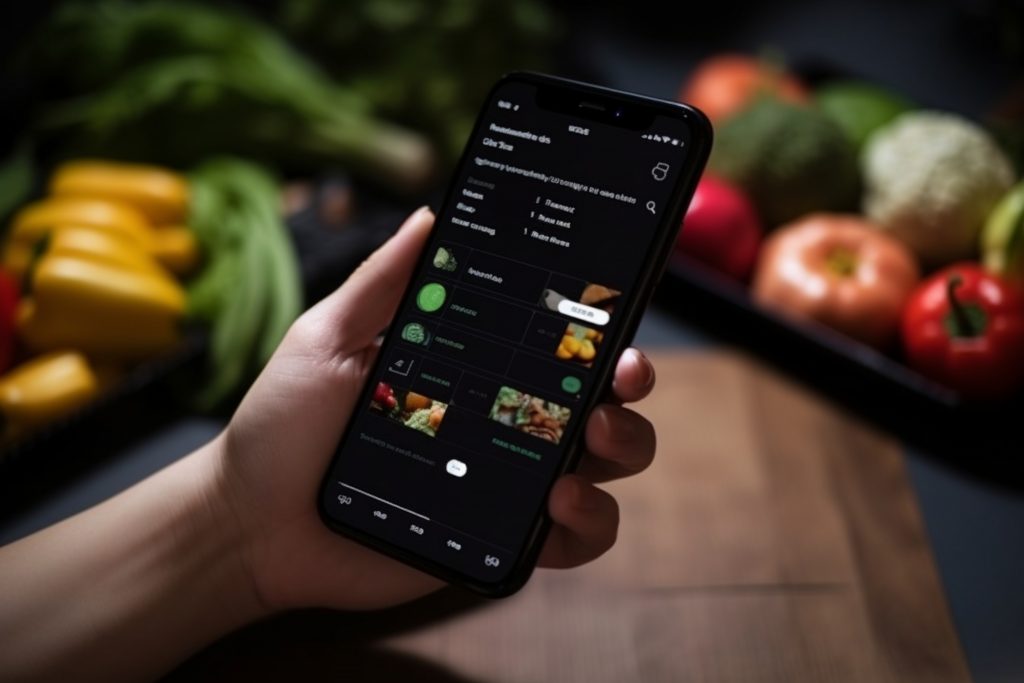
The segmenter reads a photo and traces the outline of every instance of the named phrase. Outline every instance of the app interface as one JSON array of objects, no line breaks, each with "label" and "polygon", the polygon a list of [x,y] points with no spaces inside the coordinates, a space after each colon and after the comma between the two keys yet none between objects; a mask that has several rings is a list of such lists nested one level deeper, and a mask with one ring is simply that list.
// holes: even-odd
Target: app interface
[{"label": "app interface", "polygon": [[655,114],[641,130],[630,129],[542,108],[536,85],[511,81],[495,91],[456,178],[452,196],[437,221],[432,242],[409,297],[398,312],[368,393],[352,420],[329,475],[323,506],[332,518],[486,582],[502,580],[521,551],[574,431],[582,426],[584,403],[602,363],[612,362],[605,344],[623,324],[625,305],[651,255],[651,243],[688,149],[688,125],[675,118]]}]

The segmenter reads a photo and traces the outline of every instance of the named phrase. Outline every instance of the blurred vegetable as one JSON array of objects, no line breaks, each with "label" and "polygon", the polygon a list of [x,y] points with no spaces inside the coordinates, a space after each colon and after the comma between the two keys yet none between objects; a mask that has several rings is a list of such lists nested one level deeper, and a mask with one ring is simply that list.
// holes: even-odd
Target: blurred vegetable
[{"label": "blurred vegetable", "polygon": [[745,190],[768,229],[813,211],[822,210],[847,210],[855,207],[859,189],[858,172],[854,150],[841,129],[821,112],[769,99],[762,99],[724,122],[717,132],[709,168],[716,174]]},{"label": "blurred vegetable", "polygon": [[917,370],[972,399],[995,399],[1007,396],[1024,384],[1024,297],[1017,288],[973,263],[960,263],[938,272],[921,284],[908,301],[902,324],[904,346],[909,363]]},{"label": "blurred vegetable", "polygon": [[992,272],[1017,281],[1024,282],[1024,182],[1020,182],[1001,199],[989,216],[981,234],[981,249],[985,266]]},{"label": "blurred vegetable", "polygon": [[28,195],[31,190],[34,177],[35,166],[31,148],[26,143],[17,147],[10,156],[0,162],[0,220],[5,219]]},{"label": "blurred vegetable", "polygon": [[903,97],[873,84],[857,81],[841,81],[826,85],[815,92],[815,101],[821,110],[840,126],[857,149],[862,148],[871,133],[888,123],[901,114],[913,108],[912,102]]},{"label": "blurred vegetable", "polygon": [[6,272],[0,270],[0,373],[5,371],[12,365],[16,343],[15,330],[16,314],[19,296],[18,282]]},{"label": "blurred vegetable", "polygon": [[181,175],[156,166],[87,160],[77,160],[64,163],[55,172],[50,181],[50,190],[53,196],[79,196],[106,199],[130,205],[144,215],[154,225],[181,223],[185,218],[188,205],[188,187],[186,179]]},{"label": "blurred vegetable", "polygon": [[797,78],[787,72],[782,66],[771,61],[733,54],[726,54],[708,58],[700,63],[680,90],[679,100],[693,105],[702,110],[712,122],[719,123],[740,112],[759,97],[766,96],[797,104],[806,102],[808,98],[807,90]]},{"label": "blurred vegetable", "polygon": [[12,371],[0,378],[0,412],[5,422],[5,431],[9,432],[42,424],[72,411],[88,402],[98,393],[100,383],[85,357],[78,352],[64,351],[46,355],[27,361]]},{"label": "blurred vegetable", "polygon": [[1018,80],[1009,87],[996,104],[991,112],[986,118],[987,126],[1000,146],[1014,163],[1016,171],[1019,176],[1024,176],[1024,80]]},{"label": "blurred vegetable", "polygon": [[766,239],[753,281],[753,296],[759,302],[794,317],[816,320],[870,345],[882,347],[891,341],[899,325],[902,308],[920,275],[914,258],[902,244],[878,231],[876,227],[855,215],[813,214],[780,229]]},{"label": "blurred vegetable", "polygon": [[285,43],[274,31],[239,11],[216,5],[185,2],[105,0],[98,2],[74,2],[60,6],[35,39],[19,64],[36,80],[65,97],[44,107],[34,134],[45,139],[60,138],[62,149],[180,165],[194,164],[213,153],[234,152],[301,166],[310,162],[345,163],[352,171],[370,176],[400,191],[420,188],[432,173],[431,149],[423,138],[406,130],[376,120],[366,99],[337,85]]},{"label": "blurred vegetable", "polygon": [[244,380],[248,372],[263,367],[302,307],[301,283],[296,255],[279,213],[280,203],[279,189],[271,177],[259,166],[238,159],[224,158],[206,162],[190,174],[192,197],[190,222],[207,256],[207,265],[189,286],[189,309],[191,314],[208,321],[212,328],[210,363],[212,378],[199,399],[200,406],[210,407],[222,400]]},{"label": "blurred vegetable", "polygon": [[747,280],[755,262],[763,230],[753,207],[742,191],[719,179],[706,175],[700,181],[685,216],[682,229],[676,244],[676,250],[694,258],[739,281]]},{"label": "blurred vegetable", "polygon": [[149,252],[163,266],[176,275],[186,275],[194,271],[199,264],[201,259],[200,247],[194,233],[190,228],[182,226],[162,226],[153,233]]},{"label": "blurred vegetable", "polygon": [[144,217],[130,206],[106,200],[83,197],[51,197],[30,204],[15,215],[8,234],[3,256],[3,266],[18,278],[24,276],[34,256],[55,228],[66,225],[89,227],[117,235],[143,248],[147,247],[150,237],[150,227]]},{"label": "blurred vegetable", "polygon": [[979,231],[992,208],[1013,183],[1014,175],[1010,162],[987,133],[975,124],[955,115],[928,111],[905,113],[873,134],[866,144],[861,159],[865,184],[864,211],[883,229],[909,246],[926,266],[936,266],[973,254],[977,248]]},{"label": "blurred vegetable", "polygon": [[179,325],[185,311],[185,294],[180,285],[153,263],[143,267],[138,261],[150,258],[140,250],[132,254],[130,245],[122,244],[106,253],[67,248],[57,239],[37,263],[31,276],[31,295],[20,303],[18,326],[21,337],[31,350],[40,351],[74,348],[92,356],[115,360],[139,360],[168,350],[180,339]]},{"label": "blurred vegetable", "polygon": [[138,245],[117,234],[104,231],[91,227],[77,226],[63,226],[53,231],[45,250],[47,254],[59,254],[69,256],[80,256],[132,269],[154,273],[161,276],[165,274],[151,256]]},{"label": "blurred vegetable", "polygon": [[535,0],[496,3],[491,0],[375,0],[371,2],[337,2],[333,0],[283,0],[279,23],[298,46],[314,55],[340,81],[371,103],[376,111],[416,129],[425,131],[436,140],[447,160],[454,162],[466,141],[481,102],[500,75],[513,70],[543,69],[547,64],[546,54],[556,35],[555,19],[548,3]]}]

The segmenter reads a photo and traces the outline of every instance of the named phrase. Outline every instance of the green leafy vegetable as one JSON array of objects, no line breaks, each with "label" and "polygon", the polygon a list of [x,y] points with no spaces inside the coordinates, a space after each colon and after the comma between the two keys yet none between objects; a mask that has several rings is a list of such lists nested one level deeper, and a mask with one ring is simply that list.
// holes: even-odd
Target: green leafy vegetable
[{"label": "green leafy vegetable", "polygon": [[186,2],[105,0],[93,3],[75,2],[60,6],[33,44],[21,65],[60,96],[44,105],[36,135],[61,138],[66,154],[101,153],[181,166],[195,163],[213,153],[242,154],[293,167],[327,162],[344,164],[352,171],[381,180],[400,190],[417,190],[430,176],[433,166],[430,146],[420,135],[376,119],[366,97],[340,86],[294,50],[273,31],[251,16],[219,6]]},{"label": "green leafy vegetable", "polygon": [[278,189],[273,179],[260,166],[241,160],[222,157],[205,163],[191,174],[192,205],[190,222],[208,257],[208,266],[189,287],[190,313],[209,322],[212,328],[210,358],[211,379],[198,401],[201,407],[208,408],[217,404],[245,379],[248,372],[265,364],[302,308],[301,282],[295,253],[278,211]]},{"label": "green leafy vegetable", "polygon": [[479,106],[495,81],[506,71],[543,68],[558,30],[553,12],[540,0],[497,2],[493,0],[372,0],[356,3],[331,0],[285,0],[281,3],[280,22],[295,43],[312,52],[333,76],[364,97],[381,113],[430,134],[449,160],[454,160],[464,145]]}]

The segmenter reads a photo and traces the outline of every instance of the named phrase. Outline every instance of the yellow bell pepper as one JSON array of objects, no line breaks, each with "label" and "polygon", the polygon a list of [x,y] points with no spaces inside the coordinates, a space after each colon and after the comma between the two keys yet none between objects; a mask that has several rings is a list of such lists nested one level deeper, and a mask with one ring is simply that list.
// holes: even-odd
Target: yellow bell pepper
[{"label": "yellow bell pepper", "polygon": [[24,276],[41,241],[50,235],[55,228],[65,225],[85,226],[117,234],[147,249],[151,246],[153,229],[144,216],[130,206],[102,199],[78,197],[51,197],[26,206],[13,219],[3,257],[3,266],[18,278]]},{"label": "yellow bell pepper", "polygon": [[46,250],[46,254],[58,254],[68,256],[79,256],[158,274],[165,274],[160,264],[148,253],[142,249],[134,242],[118,234],[83,226],[62,226],[54,231]]},{"label": "yellow bell pepper", "polygon": [[0,378],[0,412],[5,420],[8,431],[42,424],[69,412],[90,401],[99,390],[99,382],[85,357],[78,352],[62,351],[35,358],[19,366]]},{"label": "yellow bell pepper", "polygon": [[29,348],[39,351],[63,348],[75,348],[95,357],[128,360],[143,358],[170,349],[180,339],[179,322],[186,310],[186,295],[181,286],[171,277],[153,269],[140,268],[91,255],[57,251],[43,255],[37,264],[32,277],[31,298],[23,300],[19,305],[17,325],[20,336]]},{"label": "yellow bell pepper", "polygon": [[200,250],[198,242],[192,230],[184,226],[163,226],[154,231],[149,253],[162,265],[170,271],[178,275],[188,274],[198,266],[200,261]]},{"label": "yellow bell pepper", "polygon": [[50,190],[55,196],[80,196],[102,198],[125,203],[137,209],[155,225],[181,223],[186,217],[189,199],[188,181],[181,175],[160,167],[145,165],[93,160],[78,160],[62,164],[52,176]]}]

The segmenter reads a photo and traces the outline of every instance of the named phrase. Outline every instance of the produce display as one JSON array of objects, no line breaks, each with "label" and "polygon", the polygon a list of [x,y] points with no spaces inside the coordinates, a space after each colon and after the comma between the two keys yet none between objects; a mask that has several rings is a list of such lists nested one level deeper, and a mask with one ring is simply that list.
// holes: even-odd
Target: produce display
[{"label": "produce display", "polygon": [[202,165],[190,177],[158,166],[95,160],[72,160],[57,167],[49,178],[49,194],[18,209],[11,219],[0,257],[0,372],[14,365],[0,379],[1,442],[14,439],[87,403],[132,367],[173,350],[180,343],[187,320],[198,320],[212,326],[209,381],[199,393],[199,403],[212,406],[240,384],[246,372],[265,361],[301,308],[301,294],[297,266],[277,208],[277,187],[264,171],[244,161],[221,159]]},{"label": "produce display", "polygon": [[917,108],[910,100],[877,84],[848,79],[825,81],[812,88],[780,64],[734,55],[708,57],[680,87],[680,99],[705,109],[716,126],[716,142],[709,165],[685,217],[675,252],[743,286],[749,281],[751,298],[763,307],[797,321],[825,326],[897,359],[970,401],[998,401],[1024,395],[1024,187],[1010,159],[1017,150],[1001,148],[999,141],[1010,139],[1002,127],[997,138],[980,124],[954,114]]},{"label": "produce display", "polygon": [[[367,184],[385,196],[423,196],[460,151],[482,98],[502,72],[542,67],[559,26],[544,2],[491,3],[484,0],[411,0],[337,4],[318,0],[277,0],[256,4],[160,0],[60,0],[23,31],[24,39],[10,47],[5,74],[14,86],[9,109],[18,113],[7,156],[0,159],[0,221],[8,227],[0,248],[0,374],[53,354],[72,353],[98,378],[92,395],[101,394],[120,377],[152,378],[142,364],[178,347],[185,326],[209,329],[207,380],[192,395],[197,408],[222,406],[267,359],[304,303],[294,247],[282,221],[278,172],[295,188],[306,188],[303,210],[315,203],[319,228],[329,224],[333,233],[315,236],[302,215],[296,235],[301,247],[318,238],[356,257],[372,238],[344,234],[353,205],[352,184]],[[0,447],[6,447],[16,430],[14,412],[0,415]],[[66,414],[77,401],[45,400],[36,413]],[[443,249],[436,256],[437,268],[456,270],[457,255]],[[328,200],[321,177],[344,177],[343,187]],[[410,327],[408,337],[426,343],[429,330]]]}]

